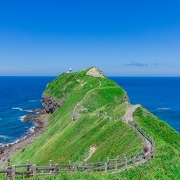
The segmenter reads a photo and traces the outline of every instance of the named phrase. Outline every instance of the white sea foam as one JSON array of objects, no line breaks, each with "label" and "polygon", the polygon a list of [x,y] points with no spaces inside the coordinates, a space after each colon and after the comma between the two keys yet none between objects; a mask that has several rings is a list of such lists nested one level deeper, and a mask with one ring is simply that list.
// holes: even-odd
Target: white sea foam
[{"label": "white sea foam", "polygon": [[20,115],[19,120],[24,121],[24,119],[26,115],[22,116],[21,117]]},{"label": "white sea foam", "polygon": [[29,129],[30,133],[34,133],[34,131],[35,127],[32,127]]},{"label": "white sea foam", "polygon": [[43,100],[29,100],[29,102],[36,102],[41,101]]},{"label": "white sea foam", "polygon": [[16,110],[24,111],[23,110],[23,109],[18,107],[14,107],[11,109]]},{"label": "white sea foam", "polygon": [[[35,125],[33,127],[29,128],[27,132],[25,133],[27,134],[15,140],[14,142],[10,143],[0,143],[0,147],[2,147],[12,145],[17,143],[27,138],[30,134],[34,133],[34,130],[37,125],[37,123],[32,123]],[[10,137],[2,135],[0,135],[0,138],[7,139],[12,137]]]},{"label": "white sea foam", "polygon": [[170,110],[170,108],[157,108],[160,110]]},{"label": "white sea foam", "polygon": [[29,112],[33,112],[33,110],[25,110],[23,111]]},{"label": "white sea foam", "polygon": [[33,110],[26,110],[18,107],[14,107],[11,109],[16,110],[17,110],[29,112],[33,112]]},{"label": "white sea foam", "polygon": [[10,137],[4,135],[0,135],[0,138],[7,139]]}]

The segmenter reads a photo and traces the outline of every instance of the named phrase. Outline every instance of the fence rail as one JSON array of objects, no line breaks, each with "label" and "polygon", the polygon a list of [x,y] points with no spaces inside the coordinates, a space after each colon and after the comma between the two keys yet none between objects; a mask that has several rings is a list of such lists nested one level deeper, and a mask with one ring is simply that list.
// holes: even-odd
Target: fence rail
[{"label": "fence rail", "polygon": [[30,164],[30,163],[29,159],[24,165],[17,165],[7,166],[5,170],[0,170],[0,173],[2,173],[6,174],[6,177],[14,179],[18,176],[22,176],[23,175],[27,177],[46,176],[56,175],[57,174],[63,172],[68,172],[83,171],[87,172],[91,171],[95,171],[116,172],[120,172],[148,162],[154,155],[155,149],[155,143],[153,138],[147,134],[135,124],[131,122],[128,122],[129,126],[131,126],[137,133],[143,141],[145,146],[148,140],[150,146],[148,152],[144,152],[144,150],[140,151],[142,152],[137,152],[128,156],[124,155],[124,157],[119,157],[111,159],[108,157],[106,161],[104,162],[101,161],[100,158],[96,162],[82,165],[77,165],[79,164],[69,162],[68,164],[53,164],[52,160],[49,161],[49,165],[43,166],[38,166],[35,164]]}]

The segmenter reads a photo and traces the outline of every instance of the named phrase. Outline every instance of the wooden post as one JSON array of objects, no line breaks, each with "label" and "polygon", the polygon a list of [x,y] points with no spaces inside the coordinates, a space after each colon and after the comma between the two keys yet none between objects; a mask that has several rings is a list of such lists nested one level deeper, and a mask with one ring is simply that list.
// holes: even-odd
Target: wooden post
[{"label": "wooden post", "polygon": [[[98,159],[98,167],[102,166],[101,165],[101,162],[99,157]],[[98,170],[100,170],[99,168]]]},{"label": "wooden post", "polygon": [[32,167],[33,173],[33,177],[36,177],[36,165],[35,163]]},{"label": "wooden post", "polygon": [[[51,168],[53,165],[52,160],[49,160],[49,164]],[[50,170],[50,173],[52,173],[52,170]]]},{"label": "wooden post", "polygon": [[30,161],[28,160],[26,161],[27,169],[25,170],[29,171],[30,170],[29,166],[30,168],[29,164],[30,166]]},{"label": "wooden post", "polygon": [[52,166],[53,165],[52,160],[49,160],[49,165]]},{"label": "wooden post", "polygon": [[71,162],[69,159],[69,164],[68,168],[71,169],[72,169]]},{"label": "wooden post", "polygon": [[74,171],[78,171],[78,166],[79,165],[75,164],[74,169]]},{"label": "wooden post", "polygon": [[87,159],[84,163],[84,170],[85,172],[87,168],[88,170],[87,165]]},{"label": "wooden post", "polygon": [[100,158],[98,158],[98,163],[100,163]]},{"label": "wooden post", "polygon": [[115,171],[119,170],[118,169],[118,160],[116,160],[115,163]]},{"label": "wooden post", "polygon": [[136,161],[135,157],[132,158],[133,166],[134,168],[135,166],[135,159]]},{"label": "wooden post", "polygon": [[127,158],[125,153],[124,157],[125,169],[127,169]]},{"label": "wooden post", "polygon": [[94,164],[92,162],[91,167],[91,171],[94,171]]},{"label": "wooden post", "polygon": [[117,161],[119,164],[120,159],[118,155],[117,157]]},{"label": "wooden post", "polygon": [[[30,170],[30,161],[28,159],[26,162],[27,168],[26,166],[26,171],[29,172]],[[29,174],[26,176],[29,177]]]},{"label": "wooden post", "polygon": [[140,165],[142,165],[142,155],[140,155]]},{"label": "wooden post", "polygon": [[15,180],[16,176],[16,169],[15,165],[12,165],[12,179]]},{"label": "wooden post", "polygon": [[105,170],[106,174],[108,170],[108,165],[109,164],[105,163]]},{"label": "wooden post", "polygon": [[107,157],[107,164],[109,164],[109,157]]},{"label": "wooden post", "polygon": [[120,164],[122,160],[122,158],[119,158],[118,163]]},{"label": "wooden post", "polygon": [[58,171],[57,173],[58,169],[58,164],[55,164],[54,173],[55,174],[57,175]]},{"label": "wooden post", "polygon": [[26,162],[26,165],[30,165],[30,161],[28,159]]}]

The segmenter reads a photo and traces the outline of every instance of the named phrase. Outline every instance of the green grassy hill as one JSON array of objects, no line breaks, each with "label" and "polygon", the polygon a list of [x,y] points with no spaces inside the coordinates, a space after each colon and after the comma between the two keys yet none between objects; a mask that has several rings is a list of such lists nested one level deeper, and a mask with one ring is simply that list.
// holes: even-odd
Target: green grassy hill
[{"label": "green grassy hill", "polygon": [[[88,162],[93,162],[100,158],[104,160],[108,157],[113,158],[117,156],[121,156],[141,150],[143,146],[142,141],[133,129],[119,119],[125,114],[127,108],[130,106],[126,92],[114,82],[104,77],[101,72],[97,70],[101,77],[95,77],[86,74],[91,68],[75,73],[62,74],[53,81],[49,83],[43,94],[55,100],[59,100],[64,102],[62,106],[57,109],[49,116],[44,134],[29,146],[15,154],[12,158],[12,164],[20,164],[25,163],[27,159],[38,165],[46,165],[50,159],[55,163],[68,163],[68,160],[82,164],[89,155],[89,149],[93,146],[96,150],[88,160]],[[51,179],[127,179],[180,179],[180,135],[173,129],[140,106],[134,113],[134,120],[136,124],[155,139],[156,147],[155,157],[151,161],[146,164],[117,174],[95,173],[63,173]],[[72,119],[74,115],[76,118]]]},{"label": "green grassy hill", "polygon": [[[108,157],[113,158],[119,155],[129,154],[138,150],[141,150],[143,146],[141,139],[137,136],[136,132],[117,118],[122,116],[125,112],[125,108],[129,106],[127,102],[127,93],[114,82],[106,78],[100,77],[94,77],[86,74],[91,69],[89,69],[75,73],[62,74],[48,85],[43,94],[54,99],[63,100],[65,103],[59,108],[49,117],[45,131],[43,135],[29,146],[12,157],[12,162],[15,164],[20,164],[25,163],[27,159],[30,159],[32,163],[41,164],[48,164],[48,160],[53,160],[54,163],[67,163],[69,159],[73,162],[84,163],[85,158],[87,158],[89,154],[89,149],[94,146],[96,150],[94,153],[88,160],[88,162],[93,162],[100,158],[104,160]],[[78,117],[74,122],[72,118],[72,112],[76,113]],[[100,116],[100,111],[107,115],[104,116]],[[113,120],[109,117],[112,117],[117,120]]]}]

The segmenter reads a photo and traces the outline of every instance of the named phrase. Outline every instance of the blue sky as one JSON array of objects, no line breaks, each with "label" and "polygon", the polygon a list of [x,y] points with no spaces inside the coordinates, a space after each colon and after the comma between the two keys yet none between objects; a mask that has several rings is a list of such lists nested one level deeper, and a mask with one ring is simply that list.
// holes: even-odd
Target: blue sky
[{"label": "blue sky", "polygon": [[180,76],[180,0],[163,1],[143,0],[139,1],[127,0],[89,0],[83,1],[61,0],[57,1],[53,0],[49,1],[45,0],[41,1],[29,0],[18,0],[14,1],[10,0],[0,0],[0,75],[58,75],[71,67],[74,72],[88,67],[95,66],[104,72],[106,76]]}]

